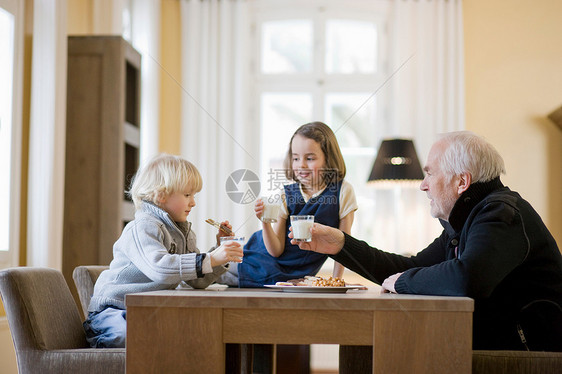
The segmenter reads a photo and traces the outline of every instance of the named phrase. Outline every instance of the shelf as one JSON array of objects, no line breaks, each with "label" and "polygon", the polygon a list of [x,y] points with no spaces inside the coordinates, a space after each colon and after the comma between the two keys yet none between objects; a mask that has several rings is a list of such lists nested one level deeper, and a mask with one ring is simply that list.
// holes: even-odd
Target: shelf
[{"label": "shelf", "polygon": [[134,218],[134,206],[126,194],[131,180],[139,165],[140,151],[140,99],[141,55],[120,36],[70,36],[68,40],[67,95],[67,119],[64,226],[63,237],[63,273],[68,283],[72,285],[72,271],[78,265],[108,265],[113,257],[112,248],[122,231],[125,224]]}]

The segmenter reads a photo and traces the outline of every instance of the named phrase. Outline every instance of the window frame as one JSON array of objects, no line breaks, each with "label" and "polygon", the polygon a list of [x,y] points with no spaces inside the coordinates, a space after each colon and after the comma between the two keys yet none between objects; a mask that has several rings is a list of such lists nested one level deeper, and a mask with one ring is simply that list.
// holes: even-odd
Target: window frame
[{"label": "window frame", "polygon": [[[259,126],[261,139],[262,124],[261,101],[263,93],[296,92],[310,93],[313,98],[312,120],[327,121],[326,98],[328,94],[349,93],[374,93],[382,87],[389,74],[390,58],[390,7],[388,2],[378,2],[358,0],[342,2],[337,0],[327,1],[310,0],[305,2],[288,0],[281,2],[270,0],[256,1],[255,19],[252,25],[253,49],[253,68],[255,82],[253,94],[255,98],[254,117]],[[261,25],[266,21],[309,18],[313,20],[314,38],[313,69],[311,73],[299,74],[261,74]],[[377,28],[377,68],[374,73],[364,74],[328,74],[324,72],[326,36],[324,28],[328,19],[347,19],[374,22]],[[362,208],[361,217],[356,216],[351,234],[368,237],[369,221],[375,206],[375,192],[366,185],[370,166],[365,166],[365,180],[353,181],[346,177],[354,187],[358,203]],[[391,127],[389,118],[390,108],[389,99],[392,95],[376,93],[375,98],[377,107],[374,130],[383,135]],[[374,160],[379,143],[358,147],[347,147],[340,145],[344,156],[370,156]],[[267,180],[268,165],[264,165],[263,152],[260,152],[260,179]],[[328,123],[336,133],[341,124]],[[375,136],[374,142],[380,141],[379,136]]]},{"label": "window frame", "polygon": [[21,171],[22,133],[22,95],[23,83],[22,79],[23,65],[23,17],[24,13],[23,2],[16,0],[0,0],[0,7],[14,16],[14,25],[12,86],[12,118],[11,141],[10,189],[10,195],[9,220],[10,222],[8,251],[0,251],[0,269],[8,267],[17,266],[19,261],[21,204]]}]

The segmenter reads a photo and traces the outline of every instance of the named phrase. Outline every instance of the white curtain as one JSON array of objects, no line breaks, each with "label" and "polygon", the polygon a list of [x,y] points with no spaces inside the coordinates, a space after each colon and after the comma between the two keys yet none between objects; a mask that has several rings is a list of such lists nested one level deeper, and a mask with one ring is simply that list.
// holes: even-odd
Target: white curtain
[{"label": "white curtain", "polygon": [[[399,137],[413,139],[423,168],[432,144],[439,133],[464,129],[464,94],[462,0],[392,0],[389,19],[390,31],[390,71],[394,74],[388,83],[390,110],[388,126],[381,134],[381,139]],[[430,217],[428,200],[417,186],[376,191],[374,225],[370,242],[382,248],[404,253],[416,252],[431,242],[443,230],[437,220]]]},{"label": "white curtain", "polygon": [[391,91],[391,122],[392,129],[388,129],[387,136],[397,135],[413,137],[416,141],[416,147],[424,160],[437,133],[464,129],[464,95],[462,2],[458,0],[398,0],[392,2],[390,19],[391,29],[391,70],[394,71],[404,64],[389,83]]},{"label": "white curtain", "polygon": [[[258,222],[253,213],[253,204],[240,204],[230,199],[226,192],[225,184],[229,175],[239,169],[248,169],[257,174],[259,157],[259,131],[255,120],[249,116],[251,103],[248,99],[250,84],[248,5],[247,1],[215,0],[204,1],[196,0],[181,0],[182,34],[182,131],[181,138],[182,156],[196,165],[203,178],[203,190],[195,196],[197,205],[192,211],[189,218],[198,237],[198,246],[203,251],[214,245],[216,230],[205,223],[205,219],[210,218],[218,221],[229,220],[237,234],[248,236],[258,228]],[[247,188],[241,184],[240,189]]]},{"label": "white curtain", "polygon": [[64,179],[66,119],[66,77],[67,55],[66,12],[66,1],[60,1],[53,4],[43,1],[35,1],[33,9],[33,36],[31,98],[30,118],[27,214],[27,265],[51,267],[62,270],[63,212],[64,202]]}]

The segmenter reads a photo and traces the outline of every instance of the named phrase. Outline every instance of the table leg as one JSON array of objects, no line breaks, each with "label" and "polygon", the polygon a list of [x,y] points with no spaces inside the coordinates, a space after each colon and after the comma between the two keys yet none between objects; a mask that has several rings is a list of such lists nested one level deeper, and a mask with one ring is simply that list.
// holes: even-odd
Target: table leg
[{"label": "table leg", "polygon": [[183,372],[221,374],[225,373],[225,345],[222,340],[222,310],[216,309],[193,308],[188,311],[183,308],[171,308],[165,307],[157,308],[129,307],[127,311],[127,373],[164,373]]},{"label": "table leg", "polygon": [[384,311],[376,311],[374,319],[373,360],[373,373],[377,374],[394,373],[398,374],[405,373],[453,373],[471,374],[472,346],[472,313],[466,312],[406,312],[400,313]]}]

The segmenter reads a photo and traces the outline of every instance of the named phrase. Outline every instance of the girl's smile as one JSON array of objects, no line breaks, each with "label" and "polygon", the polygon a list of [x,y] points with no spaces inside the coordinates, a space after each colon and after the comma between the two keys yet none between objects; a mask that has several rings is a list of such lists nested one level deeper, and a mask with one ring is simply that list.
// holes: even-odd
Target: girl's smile
[{"label": "girl's smile", "polygon": [[320,144],[313,140],[297,134],[293,139],[291,146],[292,152],[292,168],[296,178],[303,186],[307,193],[313,194],[324,188],[324,182],[322,172],[326,165],[325,156],[321,148]]}]

